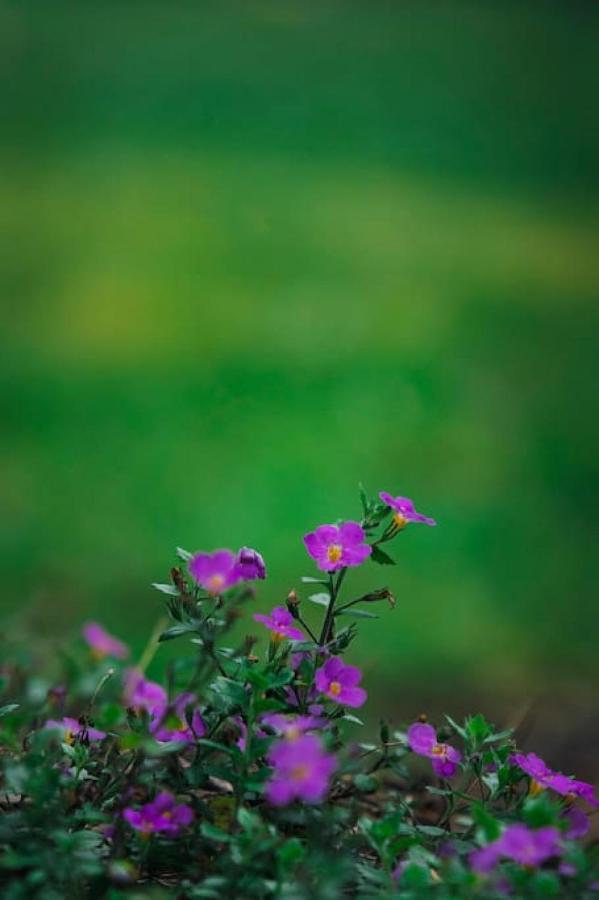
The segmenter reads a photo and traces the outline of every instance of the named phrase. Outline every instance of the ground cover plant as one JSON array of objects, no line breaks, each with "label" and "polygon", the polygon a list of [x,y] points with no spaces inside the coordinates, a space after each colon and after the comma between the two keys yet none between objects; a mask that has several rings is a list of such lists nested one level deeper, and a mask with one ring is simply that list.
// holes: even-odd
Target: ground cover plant
[{"label": "ground cover plant", "polygon": [[[2,662],[0,822],[0,882],[4,898],[171,896],[184,898],[489,897],[594,896],[599,889],[597,851],[586,843],[590,815],[599,804],[592,785],[554,769],[534,753],[521,753],[512,731],[498,731],[480,714],[432,723],[424,716],[399,731],[382,722],[375,737],[361,737],[360,709],[367,703],[367,686],[351,660],[351,647],[370,618],[395,605],[391,584],[355,597],[351,588],[351,569],[369,563],[389,568],[394,562],[389,546],[409,527],[436,525],[406,498],[382,491],[375,500],[361,492],[361,519],[317,526],[302,539],[314,569],[267,615],[255,611],[256,585],[268,578],[263,556],[252,548],[191,553],[179,548],[168,582],[153,585],[163,596],[172,623],[153,632],[142,659],[132,665],[126,643],[91,621],[82,630],[88,653],[64,653],[59,680],[46,692],[24,649]],[[146,667],[163,642],[190,641],[193,651],[173,660],[163,685],[146,678]],[[259,654],[253,634],[236,643],[240,618],[269,634],[267,650]],[[311,603],[323,611],[318,629],[308,624],[305,611]]]}]

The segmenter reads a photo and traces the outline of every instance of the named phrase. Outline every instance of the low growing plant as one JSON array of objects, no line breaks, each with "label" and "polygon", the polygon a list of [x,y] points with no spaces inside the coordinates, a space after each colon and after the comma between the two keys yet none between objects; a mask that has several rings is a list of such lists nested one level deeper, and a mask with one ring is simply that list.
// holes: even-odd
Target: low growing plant
[{"label": "low growing plant", "polygon": [[[599,804],[591,785],[554,771],[536,755],[519,753],[511,731],[498,731],[479,714],[458,723],[448,717],[435,727],[424,718],[399,732],[383,723],[373,740],[347,738],[367,697],[360,670],[347,660],[360,620],[373,617],[373,606],[395,603],[387,586],[357,597],[351,593],[351,569],[369,560],[382,566],[394,562],[385,548],[413,523],[436,525],[405,498],[384,493],[371,500],[362,492],[362,520],[321,526],[303,537],[306,549],[316,566],[315,574],[302,577],[302,596],[293,591],[267,615],[252,614],[270,638],[265,656],[256,655],[253,637],[235,644],[233,626],[253,605],[255,583],[267,577],[262,555],[249,548],[192,554],[180,549],[168,583],[154,585],[164,596],[171,625],[153,636],[139,665],[127,667],[128,647],[96,623],[87,623],[82,633],[91,653],[83,665],[76,656],[63,655],[61,680],[47,691],[20,649],[2,668],[0,819],[0,883],[5,899],[74,897],[287,898],[484,897],[592,897],[599,888],[596,850],[584,846],[589,821],[586,812]],[[146,679],[147,664],[161,642],[190,641],[194,651],[169,665],[165,685]],[[310,628],[304,614],[307,603],[322,610],[320,628]]]}]

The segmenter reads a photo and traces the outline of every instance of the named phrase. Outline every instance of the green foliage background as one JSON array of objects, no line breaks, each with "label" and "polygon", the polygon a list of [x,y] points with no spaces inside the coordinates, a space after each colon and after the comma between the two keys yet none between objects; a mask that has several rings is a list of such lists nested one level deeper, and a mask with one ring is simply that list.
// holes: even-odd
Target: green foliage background
[{"label": "green foliage background", "polygon": [[358,514],[357,483],[411,496],[440,522],[437,530],[412,528],[399,539],[395,570],[366,566],[352,578],[357,589],[389,583],[399,599],[396,611],[363,626],[366,637],[356,651],[378,705],[417,712],[429,692],[488,694],[496,704],[558,683],[597,687],[597,416],[599,247],[598,8],[592,2],[303,2],[2,3],[0,10],[4,143],[1,154],[2,424],[1,609],[6,631],[13,636],[33,630],[53,644],[75,634],[82,618],[97,617],[140,649],[161,608],[147,584],[163,579],[176,543],[192,549],[249,544],[263,551],[271,571],[259,602],[266,608],[281,600],[297,574],[312,573],[300,536],[319,523]]}]

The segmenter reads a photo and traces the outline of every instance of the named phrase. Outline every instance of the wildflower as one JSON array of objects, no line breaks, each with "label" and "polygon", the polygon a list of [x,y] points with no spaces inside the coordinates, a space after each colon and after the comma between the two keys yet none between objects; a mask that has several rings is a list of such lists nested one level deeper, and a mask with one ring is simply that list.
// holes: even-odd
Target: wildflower
[{"label": "wildflower", "polygon": [[571,806],[562,812],[560,818],[565,822],[569,824],[565,832],[565,838],[572,840],[577,840],[586,835],[590,827],[590,822],[588,816],[575,806]]},{"label": "wildflower", "polygon": [[153,716],[150,725],[150,731],[158,742],[176,741],[186,743],[193,743],[198,737],[202,737],[205,733],[205,727],[199,710],[195,708],[191,720],[191,726],[187,721],[186,714],[188,709],[196,704],[196,697],[190,693],[182,693],[174,701],[171,706],[167,706],[153,711]]},{"label": "wildflower", "polygon": [[470,857],[470,862],[473,869],[480,873],[486,873],[493,869],[501,858],[507,858],[523,866],[530,867],[538,867],[551,857],[557,856],[561,853],[560,834],[554,826],[545,826],[534,830],[521,823],[515,823],[507,827],[498,839],[485,847],[473,852]]},{"label": "wildflower", "polygon": [[167,792],[162,792],[151,802],[144,805],[138,811],[128,806],[123,812],[124,819],[136,830],[147,836],[156,833],[161,833],[175,837],[192,822],[194,816],[191,808],[185,804],[176,804],[174,796]]},{"label": "wildflower", "polygon": [[394,511],[393,522],[398,529],[402,529],[409,523],[423,523],[433,527],[437,524],[435,520],[417,512],[412,501],[408,498],[399,496],[395,498],[387,492],[382,491],[378,494],[381,500]]},{"label": "wildflower", "polygon": [[81,724],[78,720],[72,717],[65,717],[61,720],[47,720],[43,728],[60,730],[62,733],[62,738],[65,743],[72,744],[77,740],[85,742],[88,741],[101,741],[106,737],[106,733],[90,726]]},{"label": "wildflower", "polygon": [[436,731],[431,725],[422,723],[415,723],[410,726],[407,734],[408,744],[411,750],[416,753],[431,758],[433,770],[439,777],[451,778],[455,773],[462,757],[460,751],[448,744],[438,742]]},{"label": "wildflower", "polygon": [[152,713],[162,710],[167,706],[167,695],[165,689],[159,684],[146,679],[138,669],[129,669],[125,674],[125,684],[124,697],[126,705],[138,710],[145,710]]},{"label": "wildflower", "polygon": [[292,715],[290,716],[279,713],[268,713],[262,716],[261,721],[263,724],[267,725],[277,732],[287,740],[296,740],[306,732],[315,729],[320,729],[326,725],[326,719],[313,715]]},{"label": "wildflower", "polygon": [[266,579],[266,568],[262,555],[255,550],[247,547],[243,547],[238,551],[236,564],[238,573],[241,579],[247,580]]},{"label": "wildflower", "polygon": [[353,707],[361,707],[367,699],[367,692],[358,685],[362,677],[360,669],[351,665],[345,665],[340,657],[331,657],[316,671],[315,682],[317,689],[333,700],[343,705]]},{"label": "wildflower", "polygon": [[345,567],[360,565],[372,552],[371,546],[365,542],[365,534],[362,528],[357,522],[349,521],[340,526],[330,525],[321,525],[314,531],[304,535],[304,543],[308,552],[317,562],[318,567],[324,571],[332,572]]},{"label": "wildflower", "polygon": [[292,625],[294,620],[291,614],[283,606],[277,606],[271,611],[270,615],[266,615],[257,613],[253,615],[254,620],[263,623],[272,633],[272,641],[279,641],[285,638],[300,641],[305,639],[304,634],[297,628]]},{"label": "wildflower", "polygon": [[189,571],[194,580],[209,593],[213,595],[218,595],[229,589],[241,580],[241,576],[238,570],[238,557],[229,550],[223,549],[209,554],[200,552],[193,555],[189,563]]},{"label": "wildflower", "polygon": [[315,735],[305,734],[294,740],[280,740],[269,750],[268,760],[273,768],[273,774],[266,786],[266,796],[270,804],[277,806],[284,806],[296,799],[313,804],[322,801],[328,790],[330,778],[336,767],[336,761],[334,756],[325,752],[319,739]]},{"label": "wildflower", "polygon": [[83,626],[82,633],[84,638],[91,649],[94,656],[99,659],[109,656],[119,659],[126,659],[129,655],[129,648],[122,641],[111,635],[97,622],[88,622]]},{"label": "wildflower", "polygon": [[511,756],[511,763],[517,766],[531,778],[533,791],[535,787],[548,788],[563,796],[579,797],[592,806],[599,807],[599,799],[595,796],[593,786],[589,783],[564,775],[549,768],[545,762],[534,753],[525,754],[517,753]]}]

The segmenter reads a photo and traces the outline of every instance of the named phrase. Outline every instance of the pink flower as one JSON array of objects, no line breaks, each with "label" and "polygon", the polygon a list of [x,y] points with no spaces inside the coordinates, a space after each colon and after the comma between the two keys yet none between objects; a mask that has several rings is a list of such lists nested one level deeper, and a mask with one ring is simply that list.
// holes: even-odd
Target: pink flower
[{"label": "pink flower", "polygon": [[576,796],[582,798],[590,805],[595,807],[599,806],[599,799],[595,796],[593,786],[589,783],[564,775],[549,768],[545,762],[533,753],[526,754],[516,753],[511,756],[511,763],[517,766],[539,785],[545,788],[549,788],[563,796]]},{"label": "pink flower", "polygon": [[82,725],[77,719],[70,717],[65,717],[61,720],[47,720],[43,728],[60,730],[62,733],[62,738],[65,743],[72,744],[77,740],[85,743],[87,741],[98,741],[102,740],[106,737],[106,733],[90,726]]},{"label": "pink flower", "polygon": [[415,723],[410,726],[407,733],[408,745],[413,752],[431,758],[433,770],[439,777],[450,778],[454,775],[462,758],[461,753],[455,748],[445,743],[438,743],[436,731],[431,725],[420,723]]},{"label": "pink flower", "polygon": [[193,555],[189,563],[189,571],[193,579],[210,594],[217,595],[229,589],[241,580],[241,576],[238,566],[238,557],[229,550],[223,549],[209,554],[200,552]]},{"label": "pink flower", "polygon": [[325,752],[319,739],[315,735],[305,734],[294,740],[281,740],[270,749],[267,759],[273,768],[273,774],[266,786],[266,795],[268,802],[275,806],[284,806],[296,799],[312,804],[322,801],[328,790],[330,778],[336,767],[336,761],[334,756]]},{"label": "pink flower", "polygon": [[433,527],[437,524],[435,520],[416,512],[413,502],[408,498],[400,496],[394,497],[387,492],[381,491],[379,496],[382,501],[394,511],[393,520],[397,528],[402,529],[410,522],[423,523]]},{"label": "pink flower", "polygon": [[340,657],[330,657],[323,666],[316,671],[315,680],[316,687],[320,693],[325,694],[334,701],[343,705],[353,707],[361,707],[367,699],[367,692],[358,685],[362,677],[360,669],[351,665],[345,665]]},{"label": "pink flower", "polygon": [[279,713],[269,713],[262,716],[261,722],[270,727],[288,740],[296,740],[303,734],[308,731],[325,727],[326,723],[326,719],[320,717],[309,715],[286,715]]},{"label": "pink flower", "polygon": [[167,704],[167,695],[165,689],[159,684],[146,679],[138,669],[128,669],[125,675],[125,685],[124,698],[126,705],[138,710],[145,710],[151,713],[165,708]]},{"label": "pink flower", "polygon": [[560,832],[553,826],[547,826],[534,830],[521,823],[515,823],[507,827],[498,839],[485,847],[473,852],[470,857],[470,862],[473,869],[480,873],[487,873],[496,866],[501,857],[508,858],[523,866],[530,867],[538,867],[550,858],[561,854]]},{"label": "pink flower", "polygon": [[253,615],[254,620],[263,623],[272,633],[272,641],[281,640],[285,638],[290,640],[303,641],[305,637],[302,631],[292,625],[294,619],[290,612],[281,606],[277,606],[271,611],[270,615],[266,615],[257,613]]},{"label": "pink flower", "polygon": [[142,806],[139,811],[129,807],[123,811],[123,818],[136,830],[147,836],[153,833],[162,833],[174,837],[192,822],[194,816],[191,807],[185,804],[176,804],[173,796],[167,792],[162,792],[153,801]]},{"label": "pink flower", "polygon": [[88,622],[83,626],[82,633],[84,638],[97,658],[102,658],[108,656],[120,659],[127,658],[130,652],[128,647],[122,641],[111,635],[97,622]]},{"label": "pink flower", "polygon": [[202,737],[205,733],[205,727],[199,710],[195,709],[193,713],[190,726],[187,721],[186,711],[196,705],[196,697],[190,693],[182,693],[174,701],[171,706],[154,710],[150,727],[150,731],[158,742],[164,742],[175,741],[185,743],[193,743],[198,737]]},{"label": "pink flower", "polygon": [[243,580],[266,579],[266,569],[263,557],[258,551],[247,547],[243,547],[238,551],[237,558],[237,572]]},{"label": "pink flower", "polygon": [[365,534],[362,528],[357,522],[349,521],[340,526],[332,525],[321,525],[316,530],[305,535],[304,542],[309,555],[315,559],[319,568],[324,571],[332,572],[345,567],[360,565],[372,552],[371,546],[365,542]]}]

